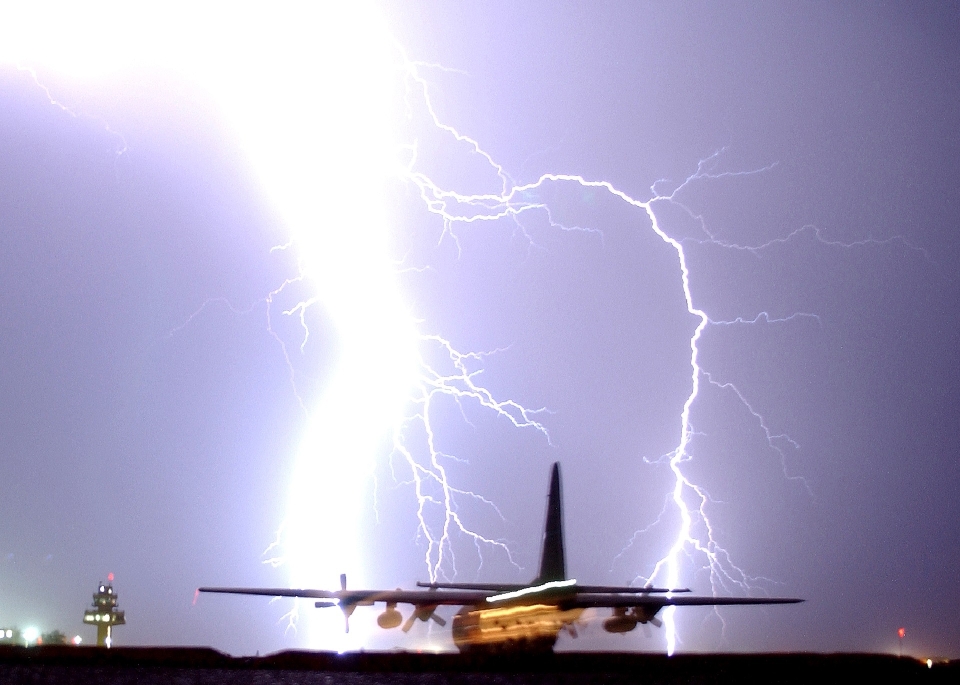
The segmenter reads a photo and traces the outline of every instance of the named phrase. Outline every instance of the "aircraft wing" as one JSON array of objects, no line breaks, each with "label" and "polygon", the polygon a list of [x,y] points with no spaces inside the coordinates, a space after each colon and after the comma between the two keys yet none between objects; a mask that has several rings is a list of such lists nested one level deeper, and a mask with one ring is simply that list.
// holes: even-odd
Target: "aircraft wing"
[{"label": "aircraft wing", "polygon": [[[444,605],[466,606],[487,604],[488,597],[494,599],[489,604],[497,604],[498,593],[488,590],[465,589],[461,590],[347,590],[331,591],[314,589],[201,587],[198,592],[283,597],[296,597],[327,601],[331,604],[350,605],[369,605],[380,602],[390,604],[407,604],[419,606]],[[504,602],[505,604],[544,603],[559,603],[568,608],[610,608],[643,606],[648,608],[670,606],[706,606],[782,604],[797,603],[805,600],[790,598],[714,597],[704,596],[670,596],[646,594],[641,588],[622,589],[615,593],[605,592],[585,592],[579,591],[550,594],[531,593],[523,599],[516,597]],[[500,590],[505,586],[495,586]]]},{"label": "aircraft wing", "polygon": [[197,591],[207,593],[253,595],[277,597],[298,597],[322,600],[343,605],[368,605],[378,602],[390,604],[408,604],[420,606],[441,605],[453,605],[460,606],[482,604],[488,596],[496,593],[490,591],[470,590],[439,591],[433,590],[345,590],[331,591],[311,589],[266,588],[201,587]]},{"label": "aircraft wing", "polygon": [[793,598],[726,597],[692,596],[687,595],[670,597],[659,595],[640,595],[593,593],[579,593],[563,600],[563,606],[571,608],[619,608],[636,607],[661,608],[667,606],[705,606],[789,604],[802,602],[805,600]]}]

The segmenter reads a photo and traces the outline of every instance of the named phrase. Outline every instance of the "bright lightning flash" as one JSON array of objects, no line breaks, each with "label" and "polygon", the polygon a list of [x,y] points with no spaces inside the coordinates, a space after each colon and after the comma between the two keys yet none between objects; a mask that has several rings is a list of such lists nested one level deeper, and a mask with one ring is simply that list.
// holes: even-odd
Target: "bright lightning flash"
[{"label": "bright lightning flash", "polygon": [[[361,513],[376,457],[392,450],[406,458],[415,484],[421,533],[427,542],[425,560],[431,578],[436,578],[452,555],[451,536],[459,532],[482,544],[505,547],[466,528],[452,501],[461,492],[450,486],[435,441],[430,409],[438,396],[478,403],[517,426],[547,432],[523,406],[496,398],[475,382],[481,355],[460,353],[442,337],[421,333],[401,296],[400,270],[389,254],[390,225],[383,205],[384,183],[408,172],[397,160],[409,149],[394,143],[393,115],[407,66],[378,13],[365,3],[280,3],[242,7],[232,3],[166,2],[161,4],[37,2],[0,7],[0,62],[31,72],[37,81],[65,80],[86,91],[85,110],[92,96],[147,73],[181,82],[206,94],[246,155],[267,196],[290,230],[300,272],[265,299],[269,302],[294,281],[303,284],[317,295],[284,313],[303,317],[309,306],[319,305],[337,333],[337,366],[318,406],[305,408],[306,428],[296,460],[287,513],[273,561],[286,563],[293,586],[329,586],[341,571],[363,585],[368,562],[359,544]],[[318,639],[343,647],[364,642],[363,626],[343,639],[342,618],[335,612],[317,612]],[[427,436],[423,448],[412,444],[414,432]]]}]

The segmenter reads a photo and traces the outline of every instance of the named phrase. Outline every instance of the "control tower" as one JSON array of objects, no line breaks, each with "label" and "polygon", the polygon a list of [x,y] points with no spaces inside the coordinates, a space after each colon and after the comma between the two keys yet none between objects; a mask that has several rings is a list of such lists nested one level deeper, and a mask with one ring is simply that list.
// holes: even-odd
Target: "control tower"
[{"label": "control tower", "polygon": [[110,648],[112,640],[112,627],[125,624],[124,612],[117,609],[118,598],[113,589],[112,583],[114,577],[111,572],[108,576],[108,582],[100,584],[98,590],[93,596],[93,607],[86,610],[84,614],[84,624],[95,624],[97,628],[97,645]]}]

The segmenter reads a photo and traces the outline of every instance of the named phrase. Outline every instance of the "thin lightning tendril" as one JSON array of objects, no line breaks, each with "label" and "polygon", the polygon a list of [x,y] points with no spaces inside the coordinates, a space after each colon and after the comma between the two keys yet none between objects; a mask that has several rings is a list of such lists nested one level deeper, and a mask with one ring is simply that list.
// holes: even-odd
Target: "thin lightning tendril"
[{"label": "thin lightning tendril", "polygon": [[[438,449],[436,434],[431,417],[434,403],[441,397],[451,398],[462,408],[462,402],[470,401],[508,421],[516,428],[531,428],[541,432],[549,442],[549,432],[534,416],[546,410],[529,410],[513,400],[498,400],[476,380],[481,370],[471,370],[470,363],[481,361],[483,354],[458,352],[447,340],[437,335],[421,335],[421,344],[435,348],[449,365],[446,371],[438,371],[421,356],[420,374],[415,391],[410,400],[416,410],[398,425],[393,435],[393,450],[404,458],[410,469],[418,504],[417,513],[420,534],[426,542],[424,558],[431,582],[441,575],[445,561],[450,560],[452,574],[457,574],[450,536],[456,532],[469,537],[479,552],[484,546],[496,548],[504,552],[513,564],[513,558],[504,542],[485,537],[466,526],[457,510],[455,495],[467,495],[493,507],[491,502],[474,493],[452,486],[442,459],[456,459]],[[427,463],[417,459],[409,437],[417,425],[425,434]],[[430,504],[441,511],[439,526],[431,523],[427,510]],[[439,489],[439,496],[427,493],[431,485]]]}]

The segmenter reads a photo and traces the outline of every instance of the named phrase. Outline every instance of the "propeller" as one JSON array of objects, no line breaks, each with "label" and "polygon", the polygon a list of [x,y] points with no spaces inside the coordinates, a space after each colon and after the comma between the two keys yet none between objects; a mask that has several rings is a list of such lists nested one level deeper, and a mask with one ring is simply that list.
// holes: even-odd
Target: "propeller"
[{"label": "propeller", "polygon": [[436,614],[437,605],[424,605],[416,607],[411,615],[404,624],[402,628],[403,632],[408,632],[412,627],[415,621],[418,619],[425,622],[432,619],[442,627],[446,625],[446,620]]},{"label": "propeller", "polygon": [[650,629],[649,624],[651,624],[658,628],[662,627],[662,620],[655,616],[654,616],[641,623],[644,634],[647,638],[651,637],[652,633]]},{"label": "propeller", "polygon": [[[356,608],[356,604],[344,601],[344,598],[338,601],[330,600],[319,600],[315,602],[315,608],[326,608],[339,606],[343,612],[345,623],[345,632],[349,634],[349,619]],[[341,592],[345,593],[347,589],[347,578],[345,572],[340,575],[340,584]]]},{"label": "propeller", "polygon": [[568,622],[564,623],[564,627],[570,636],[575,639],[579,637],[579,629],[587,629],[589,625],[589,618],[585,615],[581,614],[580,616]]},{"label": "propeller", "polygon": [[[345,633],[349,633],[349,619],[356,608],[356,604],[351,604],[340,601],[340,605],[343,612],[345,624]],[[345,573],[340,573],[340,582],[341,592],[346,592],[347,588],[347,577]]]}]

